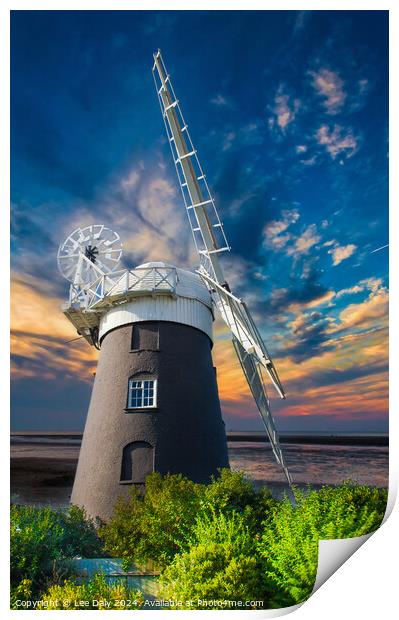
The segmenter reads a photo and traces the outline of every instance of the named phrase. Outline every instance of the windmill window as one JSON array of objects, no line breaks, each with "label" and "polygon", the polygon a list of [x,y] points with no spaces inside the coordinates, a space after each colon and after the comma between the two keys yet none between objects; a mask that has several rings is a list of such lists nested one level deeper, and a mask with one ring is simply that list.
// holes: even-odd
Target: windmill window
[{"label": "windmill window", "polygon": [[133,325],[132,336],[132,342],[131,347],[132,351],[145,350],[155,351],[159,350],[159,328],[157,323],[153,322],[147,322],[145,323],[138,323]]},{"label": "windmill window", "polygon": [[157,404],[157,380],[153,378],[132,378],[129,380],[128,395],[128,409],[156,408]]}]

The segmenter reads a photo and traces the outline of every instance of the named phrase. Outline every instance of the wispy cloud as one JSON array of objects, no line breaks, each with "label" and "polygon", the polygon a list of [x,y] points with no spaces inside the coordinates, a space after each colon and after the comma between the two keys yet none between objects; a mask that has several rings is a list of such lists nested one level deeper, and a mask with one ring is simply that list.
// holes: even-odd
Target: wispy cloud
[{"label": "wispy cloud", "polygon": [[222,151],[226,151],[230,149],[232,146],[236,138],[236,132],[232,131],[229,131],[224,134],[222,145]]},{"label": "wispy cloud", "polygon": [[212,98],[211,98],[210,102],[214,105],[218,107],[232,107],[231,100],[230,102],[229,98],[219,93]]},{"label": "wispy cloud", "polygon": [[327,347],[326,342],[329,340],[328,329],[331,319],[316,311],[300,314],[292,321],[288,325],[291,331],[291,342],[284,350],[285,355],[289,355],[294,361],[299,362],[332,348],[331,344]]},{"label": "wispy cloud", "polygon": [[326,68],[320,68],[317,72],[311,71],[310,74],[312,77],[312,83],[313,87],[317,93],[323,100],[323,104],[328,114],[334,115],[340,112],[345,102],[347,95],[344,89],[344,83],[340,76],[337,73]]},{"label": "wispy cloud", "polygon": [[140,162],[137,166],[133,167],[125,176],[121,178],[120,182],[120,186],[123,191],[127,194],[136,189],[140,180],[142,176],[142,172],[144,169],[144,163]]},{"label": "wispy cloud", "polygon": [[11,313],[12,323],[11,327],[12,373],[13,379],[18,378],[36,377],[52,379],[61,374],[66,378],[78,377],[82,381],[91,381],[98,354],[96,350],[79,341],[67,346],[66,341],[76,337],[76,331],[72,325],[63,315],[61,309],[61,300],[54,296],[44,282],[36,281],[26,282],[22,275],[14,273],[11,289]]},{"label": "wispy cloud", "polygon": [[263,231],[264,237],[264,243],[265,247],[276,250],[280,250],[284,248],[289,240],[292,238],[292,234],[284,232],[292,225],[297,222],[300,216],[298,209],[292,209],[290,210],[282,210],[281,217],[279,220],[272,220],[265,226]]},{"label": "wispy cloud", "polygon": [[309,148],[305,145],[298,145],[295,147],[296,153],[300,154],[301,153],[305,153],[308,149]]},{"label": "wispy cloud", "polygon": [[328,253],[332,255],[333,266],[337,266],[344,260],[348,258],[353,255],[353,254],[358,247],[354,244],[347,244],[349,245],[342,246],[338,245],[328,250]]},{"label": "wispy cloud", "polygon": [[301,235],[297,237],[294,244],[287,249],[287,255],[303,254],[307,254],[312,247],[318,243],[321,239],[321,237],[317,230],[317,226],[315,224],[311,224],[305,229]]},{"label": "wispy cloud", "polygon": [[278,128],[284,134],[288,126],[293,122],[300,107],[300,100],[291,96],[285,89],[284,85],[280,84],[274,100],[274,105],[271,110],[273,115],[269,117],[269,121],[268,121],[270,129],[274,129]]},{"label": "wispy cloud", "polygon": [[334,161],[339,155],[345,158],[351,158],[356,152],[358,148],[358,139],[350,128],[345,129],[339,125],[335,125],[332,129],[327,125],[322,125],[317,131],[315,136],[318,143],[324,147]]},{"label": "wispy cloud", "polygon": [[382,286],[382,282],[381,278],[376,278],[372,277],[370,278],[364,279],[355,285],[351,287],[345,288],[340,290],[336,293],[336,297],[339,298],[345,295],[357,294],[366,290],[369,290],[373,292],[377,292],[380,287]]},{"label": "wispy cloud", "polygon": [[303,11],[298,11],[295,16],[294,24],[294,28],[293,32],[294,36],[301,34],[307,23],[310,17],[311,13],[311,11],[301,10]]},{"label": "wispy cloud", "polygon": [[388,320],[389,298],[388,291],[385,287],[381,286],[370,292],[369,297],[361,303],[355,304],[351,304],[342,310],[339,316],[340,320],[340,329],[347,329],[357,327],[365,329],[381,324],[386,325]]}]

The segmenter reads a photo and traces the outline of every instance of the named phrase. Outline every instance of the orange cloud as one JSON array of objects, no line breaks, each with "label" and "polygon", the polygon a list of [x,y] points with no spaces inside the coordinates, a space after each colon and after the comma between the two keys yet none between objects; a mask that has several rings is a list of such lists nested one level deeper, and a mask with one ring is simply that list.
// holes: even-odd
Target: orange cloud
[{"label": "orange cloud", "polygon": [[[370,415],[384,415],[387,409],[387,374],[385,370],[388,346],[387,320],[388,292],[379,284],[371,286],[369,297],[360,304],[351,304],[340,313],[339,318],[327,329],[331,338],[327,340],[325,350],[321,345],[320,354],[295,364],[290,357],[274,358],[277,368],[287,393],[287,399],[279,408],[279,414],[285,417],[307,415],[332,415],[350,418],[355,410],[361,409],[366,417]],[[12,326],[12,352],[15,358],[12,368],[13,378],[35,377],[45,379],[63,376],[91,382],[98,355],[97,351],[82,340],[67,346],[66,341],[76,337],[76,331],[63,315],[60,307],[61,303],[45,281],[24,281],[16,274],[12,286],[11,306]],[[217,371],[220,398],[232,414],[243,418],[256,416],[256,408],[254,404],[233,347],[228,329],[220,319],[215,324],[215,341],[213,356]],[[332,292],[315,301],[294,308],[299,315],[287,319],[287,323],[296,324],[304,308],[327,302],[336,294]],[[268,391],[273,404],[277,398],[273,389],[267,381]],[[362,328],[362,332],[339,333],[350,328]]]},{"label": "orange cloud", "polygon": [[380,323],[385,325],[388,321],[389,299],[387,288],[381,287],[380,289],[371,292],[368,298],[363,303],[355,304],[351,304],[341,311],[339,316],[341,321],[341,326],[346,329],[352,327],[358,327],[367,328]]},{"label": "orange cloud", "polygon": [[[386,414],[388,407],[388,374],[385,368],[387,363],[388,331],[379,329],[356,334],[350,334],[334,339],[334,350],[321,350],[320,355],[308,359],[299,364],[295,363],[288,357],[274,359],[280,376],[287,393],[287,399],[279,409],[279,414],[285,417],[306,415],[351,417],[354,410],[360,407],[365,417],[371,414],[375,416]],[[213,354],[215,364],[218,370],[218,386],[221,399],[231,411],[230,405],[234,403],[238,405],[232,414],[241,417],[253,417],[255,410],[250,392],[230,340],[219,340],[221,336],[226,337],[227,331],[222,329],[216,333],[218,337],[215,343]],[[272,402],[277,398],[273,387],[266,381],[268,392]]]},{"label": "orange cloud", "polygon": [[[75,329],[63,315],[61,309],[61,301],[52,295],[50,288],[44,283],[35,281],[25,282],[17,277],[11,283],[11,351],[14,357],[11,367],[12,377],[17,378],[36,377],[46,379],[53,378],[61,372],[67,377],[79,377],[80,380],[91,381],[98,355],[97,351],[82,341],[66,344],[67,341],[77,337]],[[42,292],[37,287],[42,286]]]}]

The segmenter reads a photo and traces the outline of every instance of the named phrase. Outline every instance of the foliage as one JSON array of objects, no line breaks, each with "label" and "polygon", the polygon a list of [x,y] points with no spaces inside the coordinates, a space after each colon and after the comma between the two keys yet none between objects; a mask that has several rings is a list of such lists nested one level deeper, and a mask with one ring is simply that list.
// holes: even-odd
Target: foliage
[{"label": "foliage", "polygon": [[[152,559],[163,571],[161,578],[161,597],[182,602],[185,609],[209,609],[208,600],[217,601],[217,608],[240,608],[239,601],[260,601],[272,607],[288,606],[305,600],[311,594],[317,570],[319,539],[358,537],[377,529],[383,517],[387,500],[387,490],[358,485],[348,482],[338,487],[324,487],[320,490],[295,491],[295,506],[287,499],[280,501],[274,500],[267,489],[256,490],[243,473],[223,470],[209,485],[197,484],[179,475],[162,476],[155,472],[147,478],[145,495],[134,487],[127,499],[120,499],[111,520],[97,531],[95,523],[85,517],[84,511],[74,506],[65,512],[25,506],[11,506],[11,555],[12,607],[18,600],[26,601],[40,597],[47,601],[78,601],[72,608],[96,609],[80,602],[103,599],[109,603],[106,608],[122,608],[122,600],[141,600],[139,594],[120,585],[109,586],[101,575],[82,585],[69,579],[63,584],[66,574],[62,560],[77,556],[98,557],[107,552],[123,559],[125,570],[131,562],[145,563]],[[48,590],[45,596],[38,596],[42,590]]]},{"label": "foliage", "polygon": [[349,538],[364,535],[377,529],[381,522],[385,511],[387,499],[387,490],[358,485],[348,482],[338,487],[324,487],[320,490],[295,491],[296,506],[292,506],[287,498],[273,509],[264,523],[263,533],[258,546],[259,552],[265,563],[265,581],[267,589],[274,593],[271,602],[272,607],[282,607],[301,602],[310,596],[316,577],[318,558],[318,540],[323,539]]},{"label": "foliage", "polygon": [[104,540],[105,548],[112,556],[125,558],[126,563],[131,561],[142,562],[153,560],[162,568],[171,562],[176,553],[186,550],[198,516],[209,514],[213,511],[227,513],[234,511],[245,512],[248,522],[260,524],[270,506],[275,503],[267,490],[255,491],[251,482],[245,480],[243,473],[221,468],[220,476],[212,481],[210,485],[197,484],[179,475],[168,475],[163,477],[158,473],[152,473],[146,480],[146,491],[145,495],[133,487],[128,499],[121,498],[116,505],[112,519],[98,531]]},{"label": "foliage", "polygon": [[141,562],[153,560],[160,566],[165,566],[181,548],[182,541],[186,539],[201,504],[201,485],[196,484],[180,475],[168,475],[163,478],[160,474],[155,472],[146,478],[146,491],[145,496],[133,486],[128,499],[120,498],[115,507],[112,519],[98,531],[104,541],[105,549],[115,557],[121,557],[126,560],[125,565],[130,561]]},{"label": "foliage", "polygon": [[10,609],[20,609],[20,606],[17,605],[17,601],[29,601],[32,597],[32,580],[28,579],[23,579],[16,585],[11,587],[10,598]]},{"label": "foliage", "polygon": [[97,574],[86,582],[79,584],[76,581],[70,580],[65,581],[63,585],[54,585],[50,587],[46,593],[41,596],[41,600],[37,609],[44,610],[87,609],[91,610],[128,609],[132,610],[138,608],[143,604],[144,600],[141,592],[128,588],[125,584],[121,583],[108,584],[103,574]]},{"label": "foliage", "polygon": [[210,485],[205,486],[204,491],[203,513],[208,514],[219,511],[225,513],[237,512],[245,514],[247,526],[257,531],[269,510],[279,502],[273,499],[269,490],[265,486],[256,491],[251,480],[247,479],[243,471],[233,471],[227,468],[219,469],[219,477],[213,479]]},{"label": "foliage", "polygon": [[164,598],[175,600],[175,608],[202,609],[211,609],[209,601],[217,601],[216,609],[234,609],[233,601],[251,601],[263,599],[264,592],[260,562],[255,555],[255,540],[251,531],[247,524],[245,515],[234,511],[227,514],[214,511],[213,514],[199,517],[193,530],[189,550],[177,555],[161,576],[161,594]]},{"label": "foliage", "polygon": [[32,581],[33,590],[43,586],[47,576],[54,572],[55,561],[82,555],[90,557],[103,555],[101,542],[97,535],[94,522],[86,518],[84,511],[76,506],[72,506],[65,512],[53,510],[49,508],[38,508],[29,506],[11,505],[11,584],[16,585],[20,580],[28,578]]}]

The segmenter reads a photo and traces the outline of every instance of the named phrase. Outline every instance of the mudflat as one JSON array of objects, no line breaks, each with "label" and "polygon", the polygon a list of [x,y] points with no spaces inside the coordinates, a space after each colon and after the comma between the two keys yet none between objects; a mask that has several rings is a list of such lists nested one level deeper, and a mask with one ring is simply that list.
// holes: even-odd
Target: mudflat
[{"label": "mudflat", "polygon": [[19,457],[11,459],[11,470],[10,474],[11,492],[11,500],[15,503],[24,503],[33,505],[65,506],[70,500],[77,463],[77,459],[70,458],[66,459],[57,458]]}]

